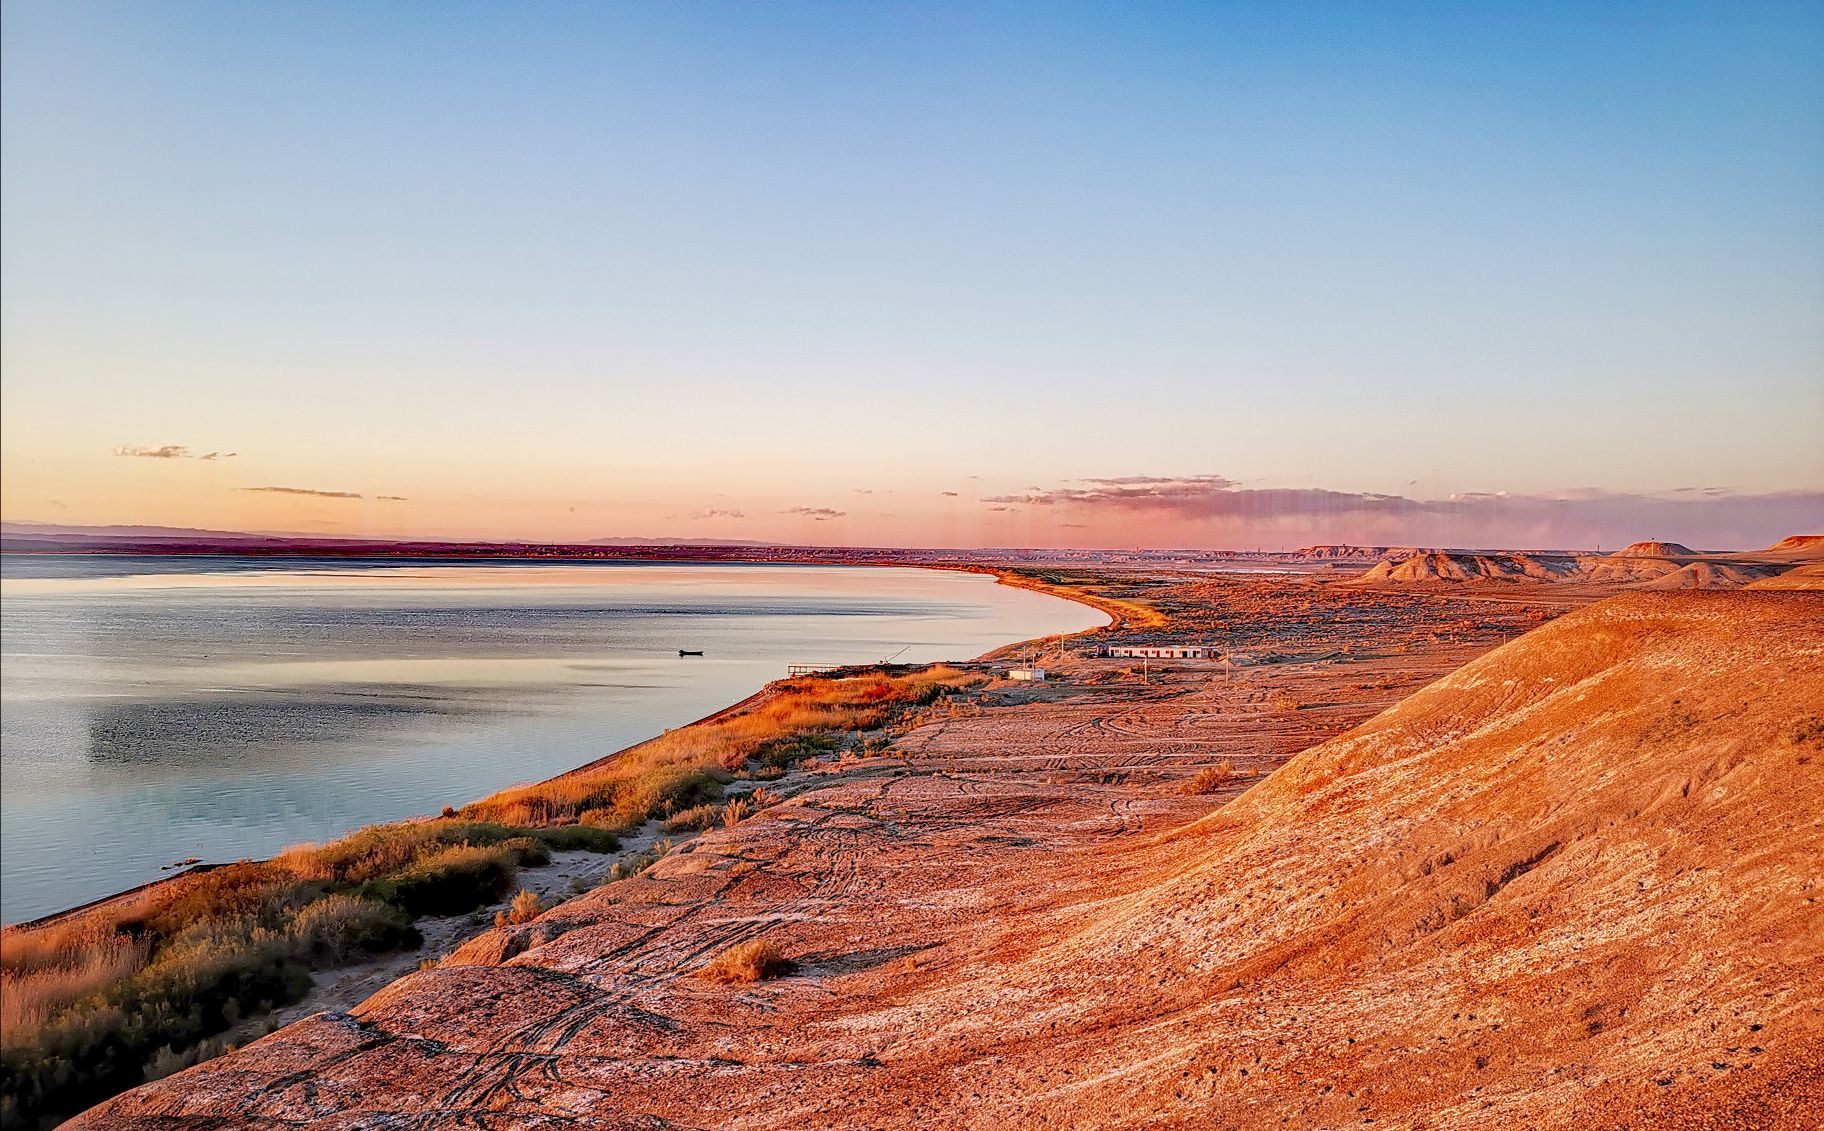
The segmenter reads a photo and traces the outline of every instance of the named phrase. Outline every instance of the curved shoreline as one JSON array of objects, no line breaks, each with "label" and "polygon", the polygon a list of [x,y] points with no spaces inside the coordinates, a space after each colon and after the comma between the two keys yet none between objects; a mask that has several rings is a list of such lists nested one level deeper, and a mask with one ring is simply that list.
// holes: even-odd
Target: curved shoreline
[{"label": "curved shoreline", "polygon": [[[1008,651],[1051,639],[1067,639],[1124,627],[1124,612],[1153,612],[1140,606],[1091,594],[1080,593],[1028,577],[1013,570],[978,566],[919,565],[897,562],[872,563],[831,563],[876,568],[909,568],[991,575],[998,584],[1035,591],[1096,609],[1111,618],[1108,624],[1070,633],[1036,637],[1003,645],[968,660],[948,661],[959,664],[986,663]],[[36,931],[101,908],[145,896],[174,881],[232,863],[263,862],[265,858],[244,857],[239,860],[197,863],[125,889],[28,920],[3,925],[7,931]],[[601,768],[680,730],[707,725],[750,710],[769,697],[777,681],[773,680],[739,700],[699,718],[661,732],[551,776],[525,783],[509,783],[503,790],[521,785],[553,782]],[[436,819],[432,814],[421,813],[378,824],[397,824]],[[837,670],[863,671],[879,669],[890,665],[864,663]],[[361,825],[342,835],[349,835],[372,825]],[[713,561],[705,564],[738,564],[742,563]]]},{"label": "curved shoreline", "polygon": [[[991,662],[1005,653],[1045,640],[1064,640],[1124,627],[1121,610],[1140,610],[1140,606],[1067,590],[1026,579],[1015,571],[982,567],[888,564],[883,563],[870,568],[911,568],[994,576],[997,584],[1032,590],[1089,607],[1110,616],[1109,623],[1073,632],[1029,638],[997,647],[967,660],[932,662],[970,665]],[[680,726],[667,728],[663,732],[542,780],[552,782],[601,768],[616,759],[639,750],[667,735],[677,731],[718,722],[756,707],[767,699],[778,680],[772,680],[742,699]],[[863,671],[885,669],[900,665],[878,664],[860,664],[830,669],[834,671]]]}]

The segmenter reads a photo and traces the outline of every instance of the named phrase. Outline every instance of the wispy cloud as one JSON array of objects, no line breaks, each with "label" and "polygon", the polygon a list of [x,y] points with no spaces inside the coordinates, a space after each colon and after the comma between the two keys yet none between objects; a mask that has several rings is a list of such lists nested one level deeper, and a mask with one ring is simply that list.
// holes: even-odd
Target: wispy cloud
[{"label": "wispy cloud", "polygon": [[941,492],[941,495],[945,497],[958,497],[959,492],[951,490],[946,490]]},{"label": "wispy cloud", "polygon": [[176,444],[168,444],[156,446],[117,446],[114,450],[115,456],[171,460],[176,459],[195,459],[209,461],[236,457],[239,453],[233,452],[211,451],[201,455],[192,455],[186,445]]},{"label": "wispy cloud", "polygon": [[335,499],[363,499],[363,495],[354,492],[334,491],[280,486],[241,487],[239,490],[252,493],[267,493]]},{"label": "wispy cloud", "polygon": [[1166,542],[1185,544],[1192,533],[1213,544],[1271,543],[1302,540],[1486,546],[1573,547],[1655,538],[1686,541],[1706,547],[1758,546],[1783,533],[1824,529],[1824,490],[1744,494],[1725,488],[1701,487],[1654,493],[1616,492],[1590,486],[1532,493],[1465,492],[1438,499],[1314,488],[1243,488],[1234,480],[1218,475],[1179,477],[1137,475],[1074,481],[1065,486],[983,498],[998,507],[1055,511],[1130,540],[1140,525]]},{"label": "wispy cloud", "polygon": [[114,449],[114,455],[124,457],[159,459],[178,459],[189,458],[187,446],[174,444],[153,447],[145,446],[119,446]]},{"label": "wispy cloud", "polygon": [[380,501],[409,501],[408,497],[393,495],[379,495],[374,497]]},{"label": "wispy cloud", "polygon": [[816,521],[823,521],[845,517],[846,512],[829,508],[816,508],[804,506],[794,506],[779,513],[809,517]]},{"label": "wispy cloud", "polygon": [[695,520],[702,521],[722,519],[738,520],[746,517],[743,511],[733,509],[710,508],[686,514],[670,515],[671,519]]}]

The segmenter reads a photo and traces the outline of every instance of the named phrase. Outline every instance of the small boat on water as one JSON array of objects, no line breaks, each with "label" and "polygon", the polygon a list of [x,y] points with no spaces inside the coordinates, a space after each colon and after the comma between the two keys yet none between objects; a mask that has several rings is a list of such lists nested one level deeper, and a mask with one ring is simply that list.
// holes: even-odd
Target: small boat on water
[{"label": "small boat on water", "polygon": [[694,656],[703,656],[704,652],[700,650],[691,650],[679,649],[677,654],[681,657]]}]

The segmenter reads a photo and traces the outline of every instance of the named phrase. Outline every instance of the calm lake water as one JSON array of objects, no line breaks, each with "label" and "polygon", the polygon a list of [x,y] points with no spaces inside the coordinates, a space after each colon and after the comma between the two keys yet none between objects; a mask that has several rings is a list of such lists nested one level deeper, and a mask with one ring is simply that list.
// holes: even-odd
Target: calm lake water
[{"label": "calm lake water", "polygon": [[193,856],[212,861],[265,856],[288,844],[330,838],[364,824],[437,811],[520,781],[541,779],[721,708],[785,673],[785,664],[965,659],[1014,641],[1097,626],[1107,618],[1085,607],[966,574],[906,569],[738,565],[375,562],[10,555],[0,560],[0,920],[25,920],[158,877],[161,865]]}]

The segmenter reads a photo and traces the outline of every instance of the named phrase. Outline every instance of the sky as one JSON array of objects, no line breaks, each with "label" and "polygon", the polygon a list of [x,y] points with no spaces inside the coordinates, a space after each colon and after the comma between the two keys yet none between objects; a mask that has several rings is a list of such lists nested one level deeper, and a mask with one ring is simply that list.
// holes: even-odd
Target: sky
[{"label": "sky", "polygon": [[1824,7],[1813,3],[765,4],[8,2],[0,20],[0,518],[17,521],[473,538],[707,537],[866,545],[1289,547],[1319,542],[1584,548],[1655,537],[1726,549],[1824,529]]}]

